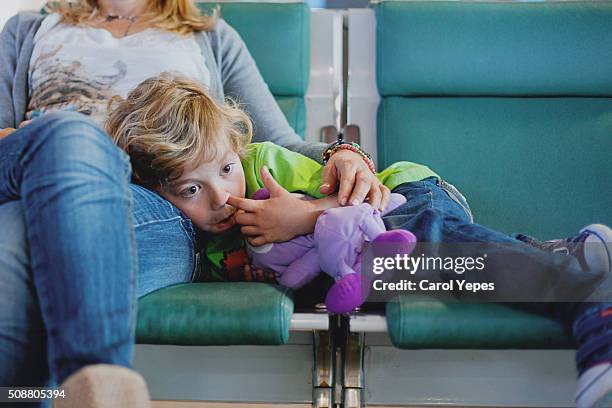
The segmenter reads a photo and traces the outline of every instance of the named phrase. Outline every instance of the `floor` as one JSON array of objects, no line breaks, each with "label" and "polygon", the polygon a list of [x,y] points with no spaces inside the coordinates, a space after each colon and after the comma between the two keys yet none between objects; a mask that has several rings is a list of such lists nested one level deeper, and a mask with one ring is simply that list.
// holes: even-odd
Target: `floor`
[{"label": "floor", "polygon": [[[311,404],[276,404],[254,403],[225,403],[203,402],[199,402],[195,401],[191,402],[183,401],[152,401],[152,408],[311,408]],[[375,405],[377,406],[368,405],[372,408],[425,408],[427,407],[409,406],[404,406],[400,407],[394,406],[385,406]],[[494,407],[477,407],[480,408],[496,408]],[[451,408],[463,408],[458,406],[454,406]],[[435,405],[439,408],[443,408],[443,406]]]},{"label": "floor", "polygon": [[203,402],[171,401],[152,401],[152,408],[231,408],[304,408],[311,408],[311,404],[273,404],[251,403],[225,403]]}]

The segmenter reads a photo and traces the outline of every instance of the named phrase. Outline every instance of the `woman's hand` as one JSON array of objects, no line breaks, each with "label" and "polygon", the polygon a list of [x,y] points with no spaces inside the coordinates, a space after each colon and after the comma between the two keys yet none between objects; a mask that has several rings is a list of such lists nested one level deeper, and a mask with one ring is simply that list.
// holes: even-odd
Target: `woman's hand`
[{"label": "woman's hand", "polygon": [[11,128],[3,128],[5,129],[0,129],[0,139],[5,137],[14,132],[17,129]]},{"label": "woman's hand", "polygon": [[330,194],[334,192],[339,178],[340,184],[338,195],[338,200],[341,205],[357,205],[361,203],[365,200],[375,208],[382,211],[387,206],[390,196],[390,190],[379,181],[359,154],[349,150],[342,149],[335,152],[328,161],[323,174],[323,183],[320,189],[321,194]]},{"label": "woman's hand", "polygon": [[312,201],[305,201],[294,196],[277,183],[266,168],[262,166],[261,175],[264,184],[270,194],[270,198],[266,200],[254,200],[231,196],[226,203],[240,210],[236,212],[235,219],[238,224],[242,225],[241,230],[251,245],[258,246],[271,242],[280,242],[287,241],[297,236],[312,232],[317,218],[321,211],[316,208]]},{"label": "woman's hand", "polygon": [[[0,139],[5,137],[14,132],[17,129],[13,128],[9,127],[9,128],[0,129]],[[19,126],[17,127],[20,129],[29,124],[33,120],[27,120],[22,122],[21,122]]]}]

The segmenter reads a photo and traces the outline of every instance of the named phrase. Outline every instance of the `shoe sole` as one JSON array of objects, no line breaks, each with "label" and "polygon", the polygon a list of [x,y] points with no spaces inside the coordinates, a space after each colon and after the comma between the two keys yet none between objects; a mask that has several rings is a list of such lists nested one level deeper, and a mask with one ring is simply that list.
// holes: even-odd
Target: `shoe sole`
[{"label": "shoe sole", "polygon": [[591,224],[582,229],[580,233],[586,232],[598,239],[600,243],[604,245],[605,254],[599,251],[594,251],[592,246],[590,247],[591,251],[585,251],[584,255],[587,263],[590,269],[606,271],[608,273],[612,272],[612,229],[602,224]]},{"label": "shoe sole", "polygon": [[[606,363],[601,365],[601,371],[596,371],[598,370],[597,366],[593,367],[582,375],[589,375],[589,377],[585,384],[577,391],[576,398],[576,406],[583,408],[607,408],[607,404],[612,397],[612,391],[609,390],[609,385],[612,373],[612,365]],[[605,390],[600,390],[603,386]]]},{"label": "shoe sole", "polygon": [[594,407],[595,408],[607,408],[609,407],[611,402],[612,402],[612,392],[611,392],[598,401],[596,403]]}]

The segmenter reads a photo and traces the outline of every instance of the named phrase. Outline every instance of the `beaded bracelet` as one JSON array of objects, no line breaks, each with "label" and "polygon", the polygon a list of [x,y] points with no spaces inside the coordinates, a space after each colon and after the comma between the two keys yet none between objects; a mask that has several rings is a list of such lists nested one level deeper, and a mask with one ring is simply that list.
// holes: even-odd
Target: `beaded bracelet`
[{"label": "beaded bracelet", "polygon": [[376,174],[376,169],[374,163],[369,154],[364,151],[357,143],[351,142],[346,142],[341,139],[332,144],[324,151],[323,156],[323,163],[326,164],[333,154],[334,154],[339,150],[349,150],[359,154],[366,163],[368,167],[372,172],[372,173]]}]

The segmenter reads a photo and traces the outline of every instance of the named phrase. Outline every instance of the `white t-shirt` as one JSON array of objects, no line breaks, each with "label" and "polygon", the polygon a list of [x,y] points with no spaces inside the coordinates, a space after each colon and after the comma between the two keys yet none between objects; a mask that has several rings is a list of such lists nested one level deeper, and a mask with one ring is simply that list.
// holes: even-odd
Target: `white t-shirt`
[{"label": "white t-shirt", "polygon": [[76,26],[62,23],[58,14],[54,13],[44,19],[34,39],[34,47],[29,68],[29,85],[30,99],[26,115],[28,119],[39,114],[57,110],[72,110],[88,114],[101,125],[106,118],[108,101],[115,95],[125,98],[130,90],[146,79],[166,71],[176,71],[207,86],[210,82],[210,75],[199,46],[192,36],[185,36],[151,28],[122,38],[115,38],[108,30],[86,26]]}]

